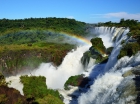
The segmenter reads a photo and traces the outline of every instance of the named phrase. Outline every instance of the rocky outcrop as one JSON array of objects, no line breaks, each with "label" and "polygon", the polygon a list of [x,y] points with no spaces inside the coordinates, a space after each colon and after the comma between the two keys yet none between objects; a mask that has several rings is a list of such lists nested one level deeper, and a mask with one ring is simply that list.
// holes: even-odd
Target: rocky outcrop
[{"label": "rocky outcrop", "polygon": [[0,104],[28,104],[25,97],[20,94],[20,92],[13,88],[8,88],[7,84],[9,83],[6,83],[5,78],[0,72]]},{"label": "rocky outcrop", "polygon": [[[136,99],[136,104],[140,104],[140,65],[137,66],[128,71],[123,74],[123,77],[128,78],[126,77],[134,76],[134,78],[129,80],[129,83],[131,81],[132,83],[132,81],[134,82],[129,85],[129,87],[127,84],[127,88],[130,88],[128,90],[130,91],[128,92],[132,91],[130,92],[134,92],[133,93],[129,93],[129,95],[137,97],[136,98],[135,101]],[[125,88],[124,86],[125,90],[127,90],[126,87]]]},{"label": "rocky outcrop", "polygon": [[69,88],[68,86],[70,85],[71,86],[77,86],[81,88],[85,88],[88,83],[89,83],[90,79],[87,77],[82,76],[84,75],[75,75],[77,76],[72,76],[66,81],[65,85],[64,85],[66,90],[70,89]]},{"label": "rocky outcrop", "polygon": [[90,58],[95,59],[96,59],[95,63],[106,62],[107,60],[106,50],[105,46],[104,46],[102,41],[101,38],[95,38],[91,39],[92,46],[89,48],[89,51],[86,51],[83,55],[81,59],[81,63],[83,64],[84,68],[86,68],[90,60]]},{"label": "rocky outcrop", "polygon": [[101,38],[93,38],[90,40],[92,44],[92,46],[94,49],[95,50],[99,53],[103,55],[104,54],[106,53],[106,49]]},{"label": "rocky outcrop", "polygon": [[0,86],[0,104],[28,104],[25,97],[21,95],[19,91],[18,91],[13,88],[9,88],[6,86]]},{"label": "rocky outcrop", "polygon": [[7,84],[4,76],[0,73],[0,86],[5,85],[3,86],[7,86]]},{"label": "rocky outcrop", "polygon": [[73,45],[65,44],[46,43],[41,43],[45,46],[40,47],[36,46],[24,46],[20,45],[14,46],[17,48],[10,48],[13,46],[7,46],[8,49],[1,49],[0,52],[0,72],[2,72],[4,76],[16,75],[18,73],[26,69],[33,69],[37,68],[40,64],[44,62],[44,63],[51,62],[55,65],[57,66],[60,65],[63,60],[63,59],[66,55],[74,46]]}]

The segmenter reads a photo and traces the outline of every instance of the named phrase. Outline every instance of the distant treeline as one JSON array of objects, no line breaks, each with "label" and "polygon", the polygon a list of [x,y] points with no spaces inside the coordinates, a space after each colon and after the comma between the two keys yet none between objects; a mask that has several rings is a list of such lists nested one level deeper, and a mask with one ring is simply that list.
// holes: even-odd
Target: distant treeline
[{"label": "distant treeline", "polygon": [[61,31],[75,34],[84,35],[85,31],[84,31],[86,24],[86,23],[78,21],[74,20],[76,19],[61,18],[57,18],[53,17],[54,18],[33,18],[17,19],[12,20],[8,19],[0,19],[0,35],[3,35],[7,33],[20,30],[24,30],[39,29],[50,29],[56,31]]},{"label": "distant treeline", "polygon": [[14,32],[13,32],[5,34],[6,35],[1,35],[0,38],[0,45],[9,44],[20,44],[18,45],[23,44],[29,43],[44,42],[42,41],[47,42],[55,42],[59,43],[63,41],[64,39],[64,37],[60,34],[56,32],[53,32],[45,30],[22,30]]}]

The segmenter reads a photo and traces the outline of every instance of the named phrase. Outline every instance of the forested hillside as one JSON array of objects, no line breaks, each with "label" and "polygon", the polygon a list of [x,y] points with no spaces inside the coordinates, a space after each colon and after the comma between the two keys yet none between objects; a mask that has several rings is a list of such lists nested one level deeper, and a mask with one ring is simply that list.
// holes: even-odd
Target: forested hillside
[{"label": "forested hillside", "polygon": [[0,19],[0,48],[1,46],[0,53],[0,63],[1,61],[0,67],[0,71],[4,73],[3,74],[7,75],[14,74],[18,73],[21,70],[26,68],[31,69],[29,68],[33,69],[39,66],[40,63],[45,62],[52,62],[56,65],[60,65],[67,52],[74,48],[74,45],[66,44],[62,44],[63,41],[65,37],[60,33],[63,32],[70,34],[81,35],[86,35],[86,23],[74,20],[75,19],[61,18],[57,18],[53,17],[55,18],[35,18],[17,19],[13,20],[5,19]]},{"label": "forested hillside", "polygon": [[[74,20],[75,19],[59,18],[30,18],[26,19],[11,20],[7,19],[0,19],[0,75],[0,104],[9,104],[9,102],[21,104],[26,104],[31,103],[29,104],[38,103],[42,104],[45,102],[46,104],[46,102],[50,104],[62,104],[59,93],[50,89],[47,89],[47,87],[45,84],[45,78],[43,77],[37,77],[33,76],[28,78],[27,76],[23,77],[21,77],[21,81],[24,85],[24,96],[20,95],[20,94],[17,90],[8,88],[4,76],[9,77],[17,74],[23,71],[30,71],[36,69],[34,68],[38,68],[41,63],[46,63],[51,62],[53,66],[59,66],[68,52],[75,48],[75,44],[70,44],[63,42],[65,39],[64,35],[61,33],[64,33],[84,36],[85,34],[86,36],[86,23]],[[45,92],[42,93],[42,87]],[[32,82],[34,83],[29,83]]]},{"label": "forested hillside", "polygon": [[57,18],[53,17],[55,18],[32,18],[12,20],[6,19],[0,19],[0,35],[5,35],[7,33],[16,32],[22,30],[32,30],[36,29],[47,30],[49,29],[60,32],[60,31],[67,32],[75,34],[83,35],[84,34],[84,30],[86,23],[78,21],[74,20],[76,19],[61,18]]},{"label": "forested hillside", "polygon": [[0,22],[0,44],[19,44],[32,43],[46,41],[52,42],[53,41],[58,42],[63,40],[65,38],[59,33],[64,32],[70,34],[81,35],[83,36],[87,34],[86,31],[86,23],[74,20],[75,19],[59,18],[29,18],[27,19],[21,19],[15,20],[1,19]]}]

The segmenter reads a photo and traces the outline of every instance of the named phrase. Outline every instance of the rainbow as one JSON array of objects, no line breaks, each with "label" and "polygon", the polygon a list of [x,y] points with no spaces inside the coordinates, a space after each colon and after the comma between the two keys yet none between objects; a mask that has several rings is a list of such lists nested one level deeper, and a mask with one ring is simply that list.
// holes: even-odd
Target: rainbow
[{"label": "rainbow", "polygon": [[[67,36],[73,38],[86,44],[92,46],[92,43],[88,40],[85,38],[84,37],[73,34],[68,33],[64,32],[58,32],[61,34],[65,36]],[[106,56],[105,52],[102,51],[104,50],[99,49],[95,49],[98,51],[102,54],[104,55],[102,56]],[[52,32],[52,31],[51,30],[51,32]]]},{"label": "rainbow", "polygon": [[[59,32],[62,34],[66,36],[69,36],[76,39],[81,41],[82,42],[86,43],[88,45],[92,45],[92,43],[88,40],[85,38],[81,36],[78,36],[73,34],[69,34],[64,32]],[[102,55],[106,56],[106,54],[103,50],[99,49],[97,49],[93,48],[96,50],[102,54]]]},{"label": "rainbow", "polygon": [[[77,41],[81,41],[81,42],[86,44],[92,46],[92,43],[88,40],[85,38],[84,37],[73,34],[68,33],[64,32],[59,32],[59,34],[63,34],[62,35],[70,37],[77,40]],[[106,55],[104,51],[100,49],[94,49],[96,50],[101,53],[101,54]],[[52,30],[49,30],[49,32],[51,32],[56,33]]]},{"label": "rainbow", "polygon": [[[56,33],[63,35],[67,37],[69,37],[73,39],[77,40],[77,43],[79,41],[88,45],[92,45],[90,41],[84,37],[74,34],[63,32],[58,32],[51,29],[46,29],[48,30],[44,30],[44,31],[53,33],[56,34],[54,33],[58,34]],[[32,30],[30,31],[34,31],[36,30]]]},{"label": "rainbow", "polygon": [[[70,37],[77,40],[78,41],[80,41],[88,45],[92,45],[90,41],[85,38],[84,37],[73,34],[64,32],[59,32],[59,34],[63,34],[62,35]],[[49,31],[54,33],[54,31],[53,30],[49,30]]]}]

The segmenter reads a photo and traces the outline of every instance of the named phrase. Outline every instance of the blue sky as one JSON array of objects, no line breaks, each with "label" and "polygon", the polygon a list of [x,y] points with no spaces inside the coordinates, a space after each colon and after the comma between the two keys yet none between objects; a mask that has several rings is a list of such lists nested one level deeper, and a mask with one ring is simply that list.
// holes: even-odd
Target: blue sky
[{"label": "blue sky", "polygon": [[140,0],[0,0],[0,19],[6,18],[9,19],[21,19],[33,17],[33,18],[37,18],[42,17],[42,18],[51,17],[55,17],[72,18],[76,19],[76,20],[85,22],[90,23],[105,22],[109,21],[118,22],[121,18],[128,19],[135,19],[140,21]]}]

